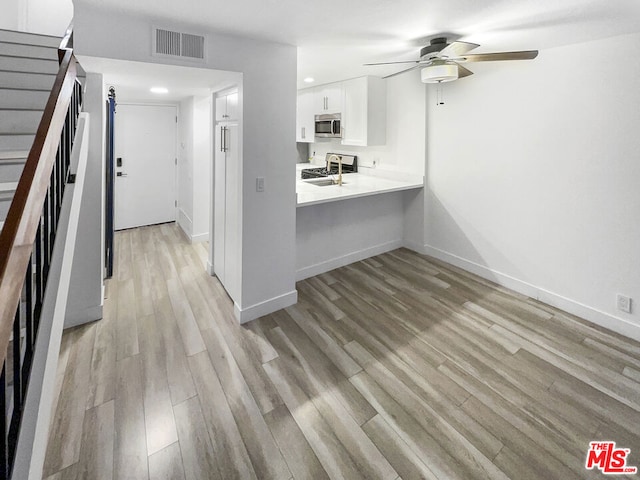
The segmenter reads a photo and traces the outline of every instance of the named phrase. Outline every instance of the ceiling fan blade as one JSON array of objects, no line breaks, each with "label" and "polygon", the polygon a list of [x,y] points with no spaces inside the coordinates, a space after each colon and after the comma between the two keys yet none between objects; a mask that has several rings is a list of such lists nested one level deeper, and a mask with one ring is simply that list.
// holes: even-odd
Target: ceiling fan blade
[{"label": "ceiling fan blade", "polygon": [[455,41],[451,43],[441,50],[439,57],[459,57],[463,56],[470,51],[480,46],[477,44],[466,42]]},{"label": "ceiling fan blade", "polygon": [[473,75],[473,72],[463,66],[459,64],[457,64],[458,70],[458,78],[463,78],[468,76]]},{"label": "ceiling fan blade", "polygon": [[368,66],[387,65],[396,64],[419,63],[420,61],[421,60],[416,60],[414,61],[400,61],[390,62],[372,63],[368,63],[362,65],[364,66]]},{"label": "ceiling fan blade", "polygon": [[390,78],[416,69],[419,68],[423,67],[424,66],[420,64],[409,68],[381,78],[385,79]]},{"label": "ceiling fan blade", "polygon": [[464,55],[459,58],[453,59],[457,62],[471,62],[494,61],[521,60],[535,59],[538,54],[538,50],[531,50],[529,51],[503,52],[496,53],[476,54]]}]

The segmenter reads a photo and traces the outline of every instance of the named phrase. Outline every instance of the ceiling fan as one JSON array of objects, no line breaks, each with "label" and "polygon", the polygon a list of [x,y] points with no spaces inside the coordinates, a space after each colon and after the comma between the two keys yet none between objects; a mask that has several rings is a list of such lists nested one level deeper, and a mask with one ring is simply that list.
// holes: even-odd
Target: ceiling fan
[{"label": "ceiling fan", "polygon": [[472,62],[518,60],[527,60],[536,58],[538,54],[537,50],[477,54],[467,54],[472,50],[480,46],[473,43],[456,41],[448,43],[446,37],[438,37],[431,40],[429,44],[421,49],[419,59],[411,61],[386,62],[365,64],[365,66],[400,64],[415,64],[409,68],[384,77],[390,78],[422,67],[421,78],[424,83],[444,83],[469,76],[474,74],[460,63]]}]

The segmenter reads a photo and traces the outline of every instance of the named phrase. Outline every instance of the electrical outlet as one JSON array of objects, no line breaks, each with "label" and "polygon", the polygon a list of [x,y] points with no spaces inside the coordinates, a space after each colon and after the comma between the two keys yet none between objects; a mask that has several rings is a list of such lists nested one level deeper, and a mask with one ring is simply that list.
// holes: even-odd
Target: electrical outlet
[{"label": "electrical outlet", "polygon": [[256,191],[259,192],[264,192],[265,186],[265,181],[264,177],[257,177],[256,180]]},{"label": "electrical outlet", "polygon": [[628,313],[631,313],[632,307],[632,299],[629,297],[621,294],[617,294],[617,306],[618,310]]}]

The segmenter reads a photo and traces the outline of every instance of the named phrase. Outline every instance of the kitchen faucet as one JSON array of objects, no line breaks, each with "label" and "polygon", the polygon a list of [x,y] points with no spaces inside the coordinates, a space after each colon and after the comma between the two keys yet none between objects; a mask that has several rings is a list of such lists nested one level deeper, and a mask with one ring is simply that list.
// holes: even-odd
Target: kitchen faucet
[{"label": "kitchen faucet", "polygon": [[333,158],[334,158],[338,160],[338,186],[342,186],[342,157],[338,155],[333,154],[332,153],[327,160],[327,173],[330,173],[331,169],[331,163]]}]

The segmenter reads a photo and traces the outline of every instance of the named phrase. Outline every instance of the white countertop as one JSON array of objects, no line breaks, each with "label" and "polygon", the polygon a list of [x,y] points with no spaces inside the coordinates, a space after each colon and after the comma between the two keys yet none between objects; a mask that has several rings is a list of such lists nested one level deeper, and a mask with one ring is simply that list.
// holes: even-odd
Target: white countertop
[{"label": "white countertop", "polygon": [[360,173],[343,174],[343,185],[319,186],[308,183],[300,179],[300,169],[315,167],[311,164],[297,164],[296,169],[296,179],[297,207],[301,207],[344,200],[372,195],[412,189],[424,188],[424,177],[416,175],[401,175],[389,173],[388,178],[380,176],[383,172],[376,172],[376,175]]}]

